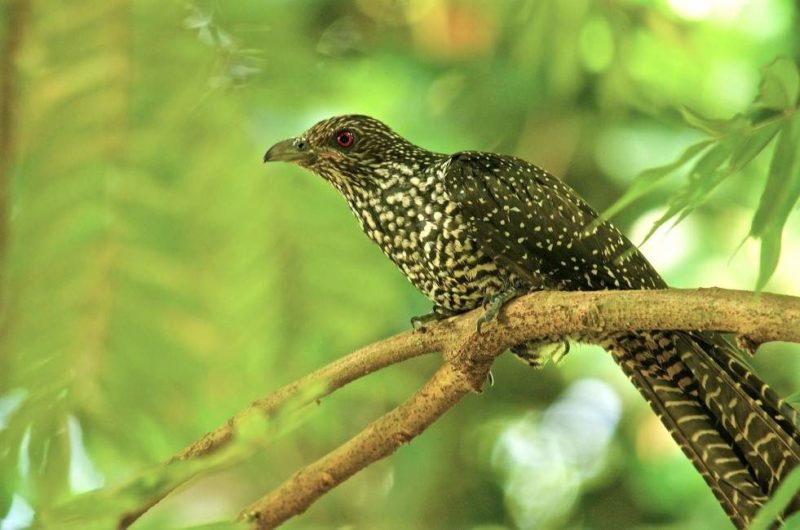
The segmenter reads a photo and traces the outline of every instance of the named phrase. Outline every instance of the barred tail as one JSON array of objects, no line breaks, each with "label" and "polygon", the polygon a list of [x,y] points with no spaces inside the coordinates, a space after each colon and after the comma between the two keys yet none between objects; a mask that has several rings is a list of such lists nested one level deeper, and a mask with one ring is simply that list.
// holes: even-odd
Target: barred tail
[{"label": "barred tail", "polygon": [[[681,448],[704,478],[723,508],[737,528],[746,528],[762,505],[772,496],[780,483],[792,469],[800,463],[800,415],[754,375],[740,358],[740,353],[715,333],[649,332],[620,334],[608,338],[604,345],[648,402]],[[784,515],[800,510],[800,498],[796,498]]]}]

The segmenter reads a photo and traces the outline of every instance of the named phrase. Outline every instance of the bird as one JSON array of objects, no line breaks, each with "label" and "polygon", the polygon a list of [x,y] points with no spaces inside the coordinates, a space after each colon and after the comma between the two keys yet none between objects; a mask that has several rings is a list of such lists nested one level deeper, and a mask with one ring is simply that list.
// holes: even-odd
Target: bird
[{"label": "bird", "polygon": [[[472,150],[442,155],[414,144],[380,121],[367,115],[349,114],[323,119],[300,135],[276,143],[265,152],[263,162],[293,162],[325,179],[344,197],[363,231],[433,305],[432,313],[411,319],[415,327],[483,307],[477,328],[497,317],[504,304],[522,294],[542,290],[586,291],[590,290],[667,289],[667,284],[638,248],[611,223],[603,218],[568,185],[539,166],[512,156]],[[552,337],[545,341],[585,340],[602,345],[645,399],[703,478],[735,527],[745,529],[793,468],[800,464],[800,415],[751,371],[742,352],[720,333],[700,331],[635,330],[582,337]],[[512,351],[529,364],[540,365],[541,343],[515,345]],[[800,499],[796,495],[781,517],[800,510]]]}]

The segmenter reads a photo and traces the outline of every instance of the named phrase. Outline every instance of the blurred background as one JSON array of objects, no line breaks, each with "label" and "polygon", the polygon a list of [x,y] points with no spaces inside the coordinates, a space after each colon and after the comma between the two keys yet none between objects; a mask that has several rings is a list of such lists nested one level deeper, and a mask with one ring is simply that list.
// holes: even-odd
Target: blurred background
[{"label": "blurred background", "polygon": [[[686,125],[677,109],[686,107],[711,118],[728,118],[747,109],[759,92],[760,68],[781,56],[799,58],[798,7],[790,0],[305,0],[43,2],[6,0],[0,8],[0,91],[0,179],[9,221],[0,228],[2,319],[0,342],[0,529],[25,528],[34,516],[100,487],[116,504],[114,486],[163,461],[249,403],[360,346],[407,329],[409,317],[428,312],[429,304],[363,234],[338,194],[322,180],[289,164],[261,166],[265,148],[330,115],[353,112],[374,115],[420,145],[443,153],[475,148],[519,155],[561,176],[601,211],[620,197],[640,171],[671,162],[706,134]],[[334,490],[285,528],[467,529],[724,529],[730,525],[705,484],[607,354],[594,347],[576,347],[560,364],[534,372],[505,354],[494,366],[495,386],[469,397],[415,441]],[[438,365],[431,355],[364,378],[323,401],[257,451],[185,486],[136,524],[141,529],[183,528],[232,517],[247,504],[408,397]],[[771,146],[674,228],[663,227],[641,248],[672,286],[713,286],[753,289],[758,274],[759,242],[745,241],[770,166]],[[680,170],[613,218],[636,243],[641,241],[687,176]],[[768,343],[754,361],[761,375],[785,396],[800,388],[800,349]],[[766,290],[800,296],[800,215],[795,211],[784,228],[781,260]],[[77,510],[81,528],[107,527]]]}]

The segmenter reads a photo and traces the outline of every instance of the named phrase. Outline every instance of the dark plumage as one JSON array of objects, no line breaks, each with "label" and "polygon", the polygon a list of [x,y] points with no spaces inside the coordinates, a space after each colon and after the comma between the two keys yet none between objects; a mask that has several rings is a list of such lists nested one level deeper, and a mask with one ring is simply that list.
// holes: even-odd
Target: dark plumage
[{"label": "dark plumage", "polygon": [[[608,222],[599,222],[597,214],[570,187],[540,168],[515,157],[479,152],[463,152],[452,155],[436,154],[410,143],[377,120],[363,115],[338,116],[318,123],[301,136],[274,145],[263,159],[294,161],[322,176],[342,192],[364,231],[434,305],[433,319],[470,310],[489,300],[489,319],[505,300],[524,292],[543,289],[581,290],[666,288],[665,282],[630,241]],[[800,463],[800,425],[797,412],[782,401],[740,361],[740,353],[717,334],[662,331],[632,332],[590,337],[571,337],[602,343],[630,378],[704,478],[737,528],[744,528],[790,470]],[[513,350],[529,362],[536,363],[535,345],[521,345]],[[796,501],[788,511],[799,509]]]}]

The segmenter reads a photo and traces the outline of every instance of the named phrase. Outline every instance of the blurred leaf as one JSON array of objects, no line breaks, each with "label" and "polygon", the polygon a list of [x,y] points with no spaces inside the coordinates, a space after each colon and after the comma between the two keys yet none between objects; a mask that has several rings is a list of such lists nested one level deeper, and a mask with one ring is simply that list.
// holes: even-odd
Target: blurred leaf
[{"label": "blurred leaf", "polygon": [[246,530],[252,527],[247,521],[217,521],[210,523],[181,527],[177,530]]},{"label": "blurred leaf", "polygon": [[190,5],[188,9],[189,13],[184,20],[184,27],[196,30],[209,27],[212,22],[212,13],[202,10],[196,6]]},{"label": "blurred leaf", "polygon": [[[0,388],[22,388],[28,394],[23,404],[8,417],[0,442],[4,472],[18,475],[5,480],[36,509],[61,501],[71,492],[71,458],[81,448],[68,437],[68,417],[97,387],[94,370],[107,351],[116,253],[111,237],[114,206],[108,192],[126,136],[125,117],[129,80],[127,68],[130,50],[125,40],[130,14],[126,1],[111,0],[101,9],[90,13],[80,4],[65,5],[57,16],[46,10],[38,12],[30,38],[41,52],[37,70],[25,79],[24,103],[19,110],[23,141],[19,156],[25,169],[19,170],[23,183],[15,191],[15,215],[4,276],[10,292],[4,312],[15,315],[3,325],[3,364],[0,368]],[[91,42],[92,54],[82,47]],[[11,459],[27,463],[20,467]],[[72,36],[81,33],[80,42]]]},{"label": "blurred leaf", "polygon": [[81,494],[51,509],[38,514],[34,528],[85,529],[97,529],[114,528],[121,515],[133,513],[153,500],[162,498],[179,486],[196,477],[230,468],[244,461],[261,451],[277,438],[289,433],[298,427],[319,409],[309,404],[325,385],[319,384],[306,387],[283,403],[267,417],[260,409],[251,409],[237,419],[231,441],[209,454],[189,459],[172,461],[168,464],[147,469],[120,485],[115,485]]},{"label": "blurred leaf", "polygon": [[800,75],[796,64],[790,59],[783,57],[762,68],[762,79],[757,100],[756,106],[768,109],[781,111],[792,108],[796,105],[800,88]]},{"label": "blurred leaf", "polygon": [[690,172],[687,184],[675,195],[670,199],[667,211],[655,222],[643,240],[641,244],[647,241],[660,227],[673,218],[678,216],[677,223],[706,200],[715,187],[730,174],[728,170],[719,168],[730,157],[735,143],[729,138],[728,141],[718,143],[704,154],[695,164]]},{"label": "blurred leaf", "polygon": [[[728,177],[742,170],[778,136],[766,186],[753,219],[749,236],[763,239],[757,288],[761,289],[771,276],[777,266],[780,256],[782,230],[790,212],[800,197],[800,170],[798,164],[800,145],[800,134],[797,130],[798,117],[794,115],[771,117],[761,123],[751,126],[744,115],[737,115],[728,120],[709,119],[687,108],[681,108],[681,113],[688,125],[716,137],[708,141],[714,146],[704,154],[689,173],[687,184],[671,197],[666,211],[653,225],[642,242],[647,241],[658,229],[671,219],[677,224],[709,198],[712,191]],[[800,83],[795,63],[785,59],[780,59],[762,69],[761,93],[754,105],[776,109],[779,102],[786,109],[794,106]],[[613,214],[642,194],[647,188],[645,180],[633,184],[623,197],[610,207],[606,215]],[[680,167],[688,160],[685,155],[672,164],[650,170],[649,181],[657,181],[667,171]]]},{"label": "blurred leaf", "polygon": [[714,140],[705,140],[700,142],[693,144],[686,149],[677,160],[669,164],[646,170],[639,174],[633,181],[627,191],[602,214],[602,218],[611,218],[640,197],[650,191],[658,182],[696,157],[704,150],[713,144]]},{"label": "blurred leaf", "polygon": [[754,132],[745,137],[741,144],[737,146],[732,155],[729,164],[731,173],[736,173],[748,165],[769,143],[774,137],[782,125],[780,121],[776,122],[754,127]]},{"label": "blurred leaf", "polygon": [[785,401],[789,404],[794,407],[800,407],[800,392],[796,392],[792,394],[785,398]]},{"label": "blurred leaf", "polygon": [[700,182],[705,180],[706,176],[717,170],[731,155],[735,146],[735,142],[730,140],[718,143],[703,156],[697,162],[689,174],[690,181]]},{"label": "blurred leaf", "polygon": [[781,251],[782,230],[772,225],[760,236],[761,242],[760,262],[758,278],[756,284],[756,291],[761,291],[769,280],[778,265]]},{"label": "blurred leaf", "polygon": [[[719,142],[742,137],[726,163],[676,186],[675,219],[680,219],[739,166],[761,173],[775,146],[760,127],[791,112],[747,108],[743,115],[764,121],[744,128],[744,119],[708,120],[741,111],[752,94],[751,77],[765,57],[794,52],[786,35],[797,33],[796,5],[759,6],[759,38],[752,38],[752,20],[687,21],[650,2],[410,2],[359,0],[352,2],[77,1],[50,10],[44,2],[21,1],[32,5],[30,30],[22,41],[15,133],[20,158],[10,174],[10,244],[3,284],[7,302],[0,359],[0,395],[17,388],[26,391],[23,403],[7,414],[0,437],[0,495],[55,521],[49,528],[113,527],[112,512],[184,478],[214,471],[211,461],[162,475],[150,466],[271,388],[296,378],[341,352],[400,330],[408,315],[427,304],[363,235],[328,184],[289,166],[261,168],[259,146],[296,133],[328,113],[353,110],[379,116],[414,141],[441,151],[477,145],[524,146],[531,160],[574,169],[592,202],[606,203],[614,187],[583,172],[595,168],[594,133],[608,126],[634,136],[616,145],[618,165],[659,159],[687,135],[648,117],[687,104],[689,120],[711,138],[681,162],[642,173],[637,198],[690,169]],[[495,483],[459,453],[478,419],[524,414],[545,404],[577,374],[597,376],[594,356],[570,374],[544,370],[535,386],[528,375],[509,369],[494,398],[454,412],[392,461],[367,471],[294,525],[325,528],[341,524],[341,512],[362,528],[507,526],[506,482]],[[669,467],[676,484],[694,484],[691,495],[664,495],[664,473],[648,475],[646,490],[630,484],[634,470],[676,450],[654,418],[646,426],[638,414],[627,415],[610,473],[562,498],[565,518],[538,526],[574,528],[596,520],[624,529],[654,522],[641,491],[663,503],[657,522],[676,528],[725,527],[724,516],[689,463],[679,454]],[[332,401],[289,440],[263,450],[268,474],[288,476],[306,456],[322,452],[407,393],[436,360],[431,358],[365,380]],[[68,417],[80,418],[85,454],[110,485],[67,514],[69,502],[53,499],[68,488],[67,456],[74,454],[59,431]],[[261,464],[256,455],[225,473],[235,480],[203,480],[212,507],[263,491]],[[143,519],[142,528],[175,528],[208,514],[205,499],[186,496]],[[701,260],[712,257],[721,220],[711,215],[697,222],[702,245],[697,261],[675,271],[687,280]],[[245,447],[292,425],[244,417],[236,435]],[[761,183],[752,179],[727,188],[723,201],[744,202]],[[632,393],[614,366],[604,374]],[[8,37],[6,12],[0,7],[0,37]],[[567,477],[558,475],[552,482],[556,494]],[[126,488],[119,477],[142,477]],[[22,476],[17,463],[32,455]]]},{"label": "blurred leaf", "polygon": [[710,119],[702,116],[698,113],[686,107],[681,107],[680,110],[682,116],[687,124],[694,128],[707,133],[713,136],[720,136],[740,131],[747,127],[749,121],[742,115],[738,114],[729,119]]},{"label": "blurred leaf", "polygon": [[800,512],[795,512],[786,519],[781,527],[782,530],[800,530]]},{"label": "blurred leaf", "polygon": [[794,468],[782,482],[773,496],[759,511],[751,523],[748,530],[767,530],[774,527],[778,518],[797,494],[800,490],[800,468]]},{"label": "blurred leaf", "polygon": [[790,213],[800,197],[800,115],[786,120],[782,126],[770,166],[770,170],[765,187],[752,221],[749,236],[762,239],[761,262],[757,284],[757,290],[762,289],[776,268],[780,252],[782,231]]},{"label": "blurred leaf", "polygon": [[795,117],[783,123],[777,142],[771,163],[769,173],[765,187],[752,221],[750,235],[754,237],[758,237],[763,234],[769,224],[783,224],[791,208],[797,201],[797,194],[800,190],[800,176],[798,172],[800,168],[800,118]]}]

